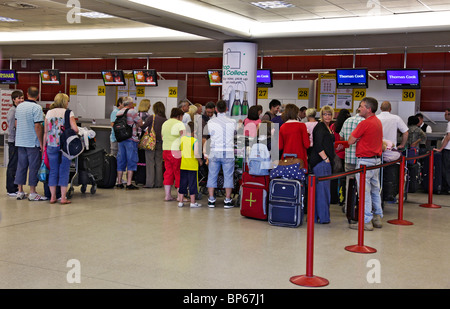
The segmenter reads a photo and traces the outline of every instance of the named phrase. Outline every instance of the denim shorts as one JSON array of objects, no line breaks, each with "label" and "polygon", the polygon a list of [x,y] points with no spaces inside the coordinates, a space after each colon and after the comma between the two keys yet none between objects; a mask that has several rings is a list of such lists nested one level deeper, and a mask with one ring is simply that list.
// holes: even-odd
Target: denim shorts
[{"label": "denim shorts", "polygon": [[20,185],[25,185],[27,178],[27,170],[28,172],[28,184],[31,186],[37,186],[38,182],[39,182],[37,174],[41,164],[42,155],[39,147],[18,147],[18,161],[15,179],[15,184]]},{"label": "denim shorts", "polygon": [[217,181],[220,170],[222,167],[224,178],[224,188],[234,188],[234,183],[233,179],[234,177],[234,173],[235,161],[234,154],[231,155],[219,153],[214,153],[212,151],[209,157],[209,161],[208,170],[209,168],[207,186],[209,188],[217,188]]},{"label": "denim shorts", "polygon": [[119,147],[117,158],[117,170],[120,171],[137,171],[138,155],[138,142],[129,139],[118,143]]}]

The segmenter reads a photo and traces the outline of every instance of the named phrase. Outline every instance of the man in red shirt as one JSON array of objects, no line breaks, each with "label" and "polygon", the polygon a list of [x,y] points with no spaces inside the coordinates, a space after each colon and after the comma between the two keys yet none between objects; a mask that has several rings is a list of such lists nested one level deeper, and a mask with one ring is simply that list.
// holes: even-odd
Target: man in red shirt
[{"label": "man in red shirt", "polygon": [[[348,141],[349,145],[356,143],[356,150],[357,164],[356,169],[363,165],[368,167],[381,164],[382,144],[383,133],[381,121],[374,115],[378,108],[378,103],[376,99],[370,97],[366,97],[361,100],[359,113],[361,117],[365,118],[365,121],[360,122],[350,136]],[[381,219],[383,215],[381,204],[379,169],[366,170],[365,187],[365,211],[364,226],[365,230],[373,230],[374,227],[378,228],[382,227]],[[357,229],[357,224],[350,224],[350,228]],[[359,189],[359,177],[356,178]]]}]

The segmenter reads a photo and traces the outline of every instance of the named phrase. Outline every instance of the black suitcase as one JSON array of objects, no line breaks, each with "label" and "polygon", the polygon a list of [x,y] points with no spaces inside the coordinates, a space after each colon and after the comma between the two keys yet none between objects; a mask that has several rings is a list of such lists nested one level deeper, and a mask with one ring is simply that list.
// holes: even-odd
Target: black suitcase
[{"label": "black suitcase", "polygon": [[330,194],[331,198],[330,200],[330,204],[339,204],[340,206],[344,205],[345,199],[346,183],[346,179],[344,178],[339,178],[335,179],[330,180]]},{"label": "black suitcase", "polygon": [[358,192],[357,183],[355,178],[350,178],[348,184],[348,194],[346,204],[346,216],[348,220],[349,223],[354,223],[358,221],[358,215],[359,203]]},{"label": "black suitcase", "polygon": [[103,179],[96,183],[99,188],[112,188],[114,187],[116,183],[117,173],[117,161],[115,156],[109,154],[105,154],[104,162],[102,170],[103,172]]},{"label": "black suitcase", "polygon": [[420,188],[421,176],[421,164],[417,163],[415,164],[408,165],[408,193],[415,193]]},{"label": "black suitcase", "polygon": [[382,201],[396,201],[396,197],[399,192],[399,174],[400,164],[394,164],[387,166],[383,167],[382,192]]},{"label": "black suitcase", "polygon": [[105,149],[91,149],[83,152],[78,156],[78,168],[80,177],[79,178],[79,183],[84,185],[90,183],[95,183],[103,178],[103,165],[105,154]]},{"label": "black suitcase", "polygon": [[[433,185],[433,193],[437,194],[441,194],[443,177],[442,154],[443,153],[438,152],[434,152],[434,156]],[[422,177],[422,186],[424,191],[428,193],[429,175],[429,156],[425,158],[424,157],[424,161]]]}]

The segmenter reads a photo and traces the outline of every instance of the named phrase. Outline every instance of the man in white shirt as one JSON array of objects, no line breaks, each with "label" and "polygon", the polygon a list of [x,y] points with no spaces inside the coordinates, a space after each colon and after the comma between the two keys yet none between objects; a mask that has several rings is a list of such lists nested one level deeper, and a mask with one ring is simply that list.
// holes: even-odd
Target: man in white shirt
[{"label": "man in white shirt", "polygon": [[423,114],[421,113],[417,113],[415,116],[419,118],[419,122],[418,126],[426,133],[432,133],[432,127],[424,123],[423,118]]},{"label": "man in white shirt", "polygon": [[209,161],[208,166],[208,178],[207,185],[209,194],[208,203],[208,207],[212,208],[215,207],[215,201],[214,192],[217,187],[217,180],[221,168],[223,171],[224,183],[223,187],[225,190],[226,196],[224,202],[224,208],[230,208],[234,207],[231,198],[232,189],[234,188],[234,167],[235,163],[234,150],[234,139],[236,127],[236,121],[226,116],[227,107],[226,102],[222,100],[219,100],[216,105],[217,117],[210,119],[205,128],[206,132],[210,137],[205,146],[204,151],[205,158]]},{"label": "man in white shirt", "polygon": [[[398,149],[402,149],[404,148],[408,138],[408,127],[400,117],[391,113],[391,104],[387,101],[383,101],[380,107],[381,113],[377,115],[382,124],[383,128],[383,138],[392,142],[396,145]],[[397,131],[400,131],[402,135],[402,139],[401,144],[397,146]]]},{"label": "man in white shirt", "polygon": [[447,108],[445,112],[445,119],[448,121],[447,126],[445,138],[443,139],[441,147],[436,151],[441,152],[442,152],[442,161],[444,173],[443,172],[445,183],[443,184],[444,192],[450,193],[450,108]]}]

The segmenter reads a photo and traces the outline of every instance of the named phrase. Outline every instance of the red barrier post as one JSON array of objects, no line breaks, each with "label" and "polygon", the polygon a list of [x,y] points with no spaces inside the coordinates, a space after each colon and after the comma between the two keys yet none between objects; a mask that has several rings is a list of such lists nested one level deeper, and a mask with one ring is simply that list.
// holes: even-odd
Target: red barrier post
[{"label": "red barrier post", "polygon": [[400,164],[399,183],[399,191],[398,212],[398,219],[390,220],[387,221],[388,223],[398,225],[413,225],[413,223],[409,221],[405,220],[403,220],[403,208],[404,196],[404,192],[405,164],[406,159],[402,155]]},{"label": "red barrier post", "polygon": [[429,175],[428,194],[428,203],[426,204],[421,204],[420,207],[431,208],[441,208],[441,206],[433,204],[432,200],[433,194],[433,188],[434,168],[434,149],[432,149],[430,153],[429,164]]},{"label": "red barrier post", "polygon": [[367,166],[363,165],[359,168],[363,168],[363,170],[360,174],[359,198],[358,231],[358,244],[356,245],[347,246],[344,248],[348,251],[358,253],[373,253],[378,252],[374,248],[364,245],[364,221],[365,209],[364,211],[365,205],[365,185],[366,171],[366,167]]},{"label": "red barrier post", "polygon": [[315,186],[316,178],[313,174],[308,177],[308,191],[307,226],[307,245],[306,268],[306,274],[304,275],[294,276],[290,278],[291,282],[297,285],[309,287],[320,287],[328,285],[330,283],[327,279],[313,275],[313,262],[314,240],[314,224],[315,202]]}]

